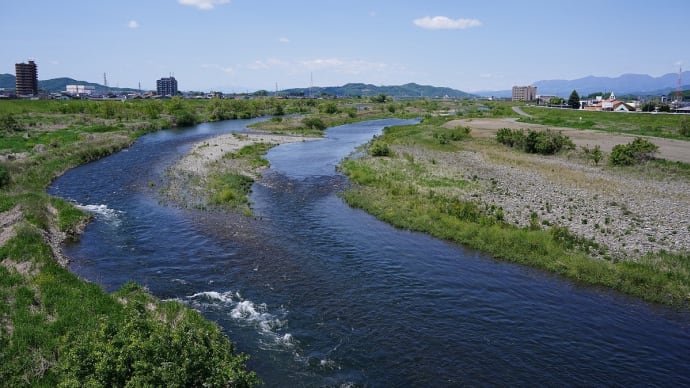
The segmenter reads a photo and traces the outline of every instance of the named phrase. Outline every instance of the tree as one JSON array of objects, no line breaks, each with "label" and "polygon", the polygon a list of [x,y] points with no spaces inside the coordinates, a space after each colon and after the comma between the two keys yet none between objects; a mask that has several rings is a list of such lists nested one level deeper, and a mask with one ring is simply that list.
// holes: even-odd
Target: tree
[{"label": "tree", "polygon": [[573,109],[579,109],[580,107],[580,97],[576,90],[573,90],[568,100],[568,105]]}]

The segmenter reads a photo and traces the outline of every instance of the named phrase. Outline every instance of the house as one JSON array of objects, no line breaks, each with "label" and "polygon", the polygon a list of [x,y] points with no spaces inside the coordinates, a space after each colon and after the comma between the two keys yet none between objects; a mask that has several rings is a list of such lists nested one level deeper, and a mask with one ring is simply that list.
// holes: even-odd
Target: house
[{"label": "house", "polygon": [[616,99],[615,94],[611,93],[610,97],[608,99],[604,99],[600,96],[597,96],[596,100],[588,104],[582,104],[584,110],[601,111],[631,112],[636,110],[634,104],[629,103]]}]

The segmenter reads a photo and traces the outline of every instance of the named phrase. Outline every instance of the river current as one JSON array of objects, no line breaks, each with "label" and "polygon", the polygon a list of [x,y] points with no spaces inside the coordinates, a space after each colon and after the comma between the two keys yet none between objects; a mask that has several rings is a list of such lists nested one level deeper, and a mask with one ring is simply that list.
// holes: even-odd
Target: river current
[{"label": "river current", "polygon": [[369,386],[373,387],[491,385],[606,386],[690,386],[690,312],[647,303],[611,291],[581,285],[530,268],[496,261],[491,256],[417,233],[396,229],[361,211],[350,208],[337,196],[349,183],[335,168],[339,161],[388,126],[413,122],[390,119],[346,125],[329,129],[322,140],[281,145],[268,152],[271,167],[252,189],[254,217],[248,218],[213,212],[178,209],[160,200],[157,189],[165,184],[165,170],[197,142],[223,133],[246,132],[247,120],[229,121],[149,134],[122,152],[70,171],[52,183],[48,193],[71,201],[96,214],[78,243],[66,244],[65,253],[73,260],[70,270],[112,292],[130,279],[139,282],[160,298],[182,301],[220,325],[241,351],[252,356],[248,364],[270,386]]}]

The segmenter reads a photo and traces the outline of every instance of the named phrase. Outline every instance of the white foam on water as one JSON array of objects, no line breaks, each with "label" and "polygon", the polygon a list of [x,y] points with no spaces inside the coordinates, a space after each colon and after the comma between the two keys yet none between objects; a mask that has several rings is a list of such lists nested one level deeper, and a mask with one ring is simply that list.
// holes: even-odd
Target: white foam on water
[{"label": "white foam on water", "polygon": [[256,303],[250,300],[243,298],[239,292],[226,291],[228,292],[207,291],[194,294],[186,298],[188,304],[198,307],[220,307],[224,309],[229,309],[229,316],[240,324],[254,327],[261,336],[260,342],[261,346],[270,349],[291,349],[295,347],[296,341],[290,333],[285,333],[284,330],[287,326],[287,320],[284,318],[287,312],[283,310],[275,312],[270,311],[266,303]]},{"label": "white foam on water", "polygon": [[80,209],[90,213],[96,214],[100,218],[104,220],[114,226],[119,226],[121,222],[120,215],[124,212],[109,208],[106,204],[90,204],[84,205],[76,204],[75,206]]}]

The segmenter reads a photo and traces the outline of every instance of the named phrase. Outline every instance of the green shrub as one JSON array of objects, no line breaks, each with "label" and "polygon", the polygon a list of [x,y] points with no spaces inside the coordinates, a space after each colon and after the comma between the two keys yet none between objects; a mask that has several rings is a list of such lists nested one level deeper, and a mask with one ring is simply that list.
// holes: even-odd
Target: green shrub
[{"label": "green shrub", "polygon": [[8,169],[4,164],[0,164],[0,189],[4,188],[5,186],[9,185],[9,184],[11,180],[10,174]]},{"label": "green shrub", "polygon": [[371,156],[378,157],[382,157],[391,156],[392,152],[388,144],[382,141],[374,141],[369,148],[368,152]]},{"label": "green shrub", "polygon": [[455,127],[457,128],[445,129],[437,130],[433,135],[439,142],[441,144],[447,144],[453,141],[458,141],[466,139],[472,129],[469,127]]},{"label": "green shrub", "polygon": [[313,129],[315,130],[322,131],[326,129],[327,127],[325,123],[319,118],[317,117],[307,117],[303,119],[302,120],[302,124],[309,129]]},{"label": "green shrub", "polygon": [[513,130],[504,128],[497,131],[496,138],[499,143],[507,145],[511,147],[517,147],[522,148],[525,152],[546,155],[551,155],[559,152],[565,149],[574,149],[575,145],[568,137],[559,132],[553,131],[549,129],[542,131],[528,130],[526,134],[523,130]]},{"label": "green shrub", "polygon": [[116,321],[102,319],[95,330],[69,335],[63,338],[64,343],[58,367],[61,382],[59,386],[183,386],[247,387],[255,385],[259,382],[255,374],[244,369],[245,355],[237,354],[234,347],[216,325],[203,319],[198,312],[187,309],[178,302],[157,302],[139,286],[128,284],[119,293],[119,297],[125,301],[123,319]]},{"label": "green shrub", "polygon": [[658,146],[648,140],[638,137],[631,142],[625,145],[618,145],[614,146],[609,157],[609,164],[616,166],[627,166],[653,159],[655,154],[658,149]]},{"label": "green shrub", "polygon": [[680,135],[686,137],[690,137],[690,120],[686,118],[683,118],[680,123],[680,127],[679,132]]},{"label": "green shrub", "polygon": [[497,131],[496,138],[499,143],[512,147],[516,146],[521,147],[525,140],[524,130],[512,130],[508,128],[502,128]]},{"label": "green shrub", "polygon": [[187,110],[180,110],[175,115],[175,125],[179,127],[191,126],[197,123],[197,119],[195,114]]},{"label": "green shrub", "polygon": [[8,113],[0,115],[0,131],[6,131],[8,132],[21,130],[22,128],[20,124],[14,117],[11,113]]}]

